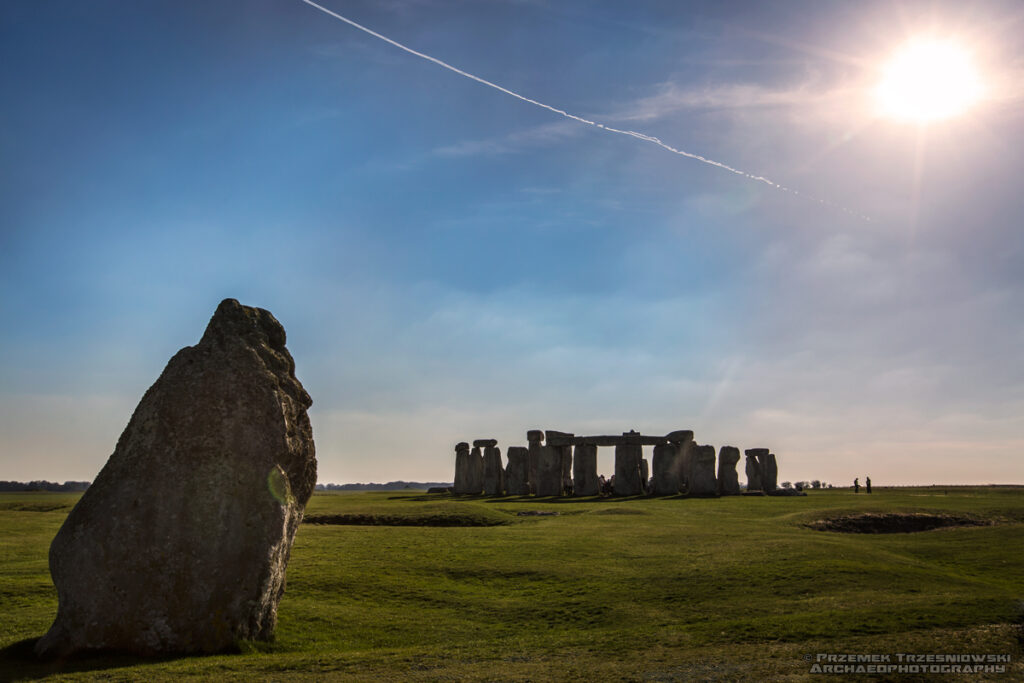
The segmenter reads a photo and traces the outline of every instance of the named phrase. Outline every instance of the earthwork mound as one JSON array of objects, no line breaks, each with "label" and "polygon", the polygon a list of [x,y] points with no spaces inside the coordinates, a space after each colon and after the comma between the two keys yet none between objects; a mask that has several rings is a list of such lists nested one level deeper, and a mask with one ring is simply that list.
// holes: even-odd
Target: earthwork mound
[{"label": "earthwork mound", "polygon": [[960,515],[920,513],[862,513],[816,520],[805,525],[812,529],[831,532],[873,534],[922,532],[940,528],[976,526],[988,526],[994,522]]}]

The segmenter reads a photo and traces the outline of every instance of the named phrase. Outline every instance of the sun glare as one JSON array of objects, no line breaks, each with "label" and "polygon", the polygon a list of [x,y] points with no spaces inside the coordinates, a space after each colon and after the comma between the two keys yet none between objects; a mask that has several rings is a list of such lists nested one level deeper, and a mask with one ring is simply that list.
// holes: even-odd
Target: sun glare
[{"label": "sun glare", "polygon": [[938,40],[918,40],[908,44],[893,56],[884,69],[883,78],[875,93],[881,112],[892,118],[909,122],[926,123],[949,118],[962,114],[978,101],[982,92],[981,82],[967,50],[954,42]]}]

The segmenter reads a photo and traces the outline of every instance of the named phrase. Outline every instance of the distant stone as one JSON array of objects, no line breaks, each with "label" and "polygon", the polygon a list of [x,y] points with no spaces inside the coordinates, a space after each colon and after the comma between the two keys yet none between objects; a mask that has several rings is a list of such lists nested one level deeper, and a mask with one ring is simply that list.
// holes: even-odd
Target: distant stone
[{"label": "distant stone", "polygon": [[527,439],[528,443],[537,442],[542,442],[544,439],[544,432],[541,430],[529,430],[527,433]]},{"label": "distant stone", "polygon": [[744,451],[746,457],[745,466],[745,471],[747,479],[747,491],[763,491],[763,459],[767,459],[768,449],[748,449]]},{"label": "distant stone", "polygon": [[694,439],[694,434],[692,430],[678,430],[669,433],[665,437],[666,440],[673,443],[681,443],[690,442]]},{"label": "distant stone", "polygon": [[473,446],[482,448],[493,447],[497,446],[497,439],[479,439],[473,441]]},{"label": "distant stone", "polygon": [[574,446],[573,457],[573,492],[575,496],[594,496],[599,494],[599,481],[597,471],[597,446],[588,444],[582,444]]},{"label": "distant stone", "polygon": [[699,497],[712,497],[718,495],[718,486],[715,474],[715,447],[708,445],[694,446],[690,464],[690,478],[688,490],[688,495]]},{"label": "distant stone", "polygon": [[539,446],[538,461],[538,473],[534,492],[538,496],[561,496],[563,483],[562,472],[562,447],[544,446]]},{"label": "distant stone", "polygon": [[139,403],[107,463],[63,523],[50,548],[50,567],[59,602],[57,617],[49,632],[35,644],[38,656],[61,657],[84,651],[107,650],[147,655],[222,651],[240,640],[268,640],[273,637],[291,544],[316,481],[315,450],[307,411],[312,401],[295,376],[294,361],[285,346],[286,332],[270,312],[226,299],[219,305],[199,343],[176,353]]},{"label": "distant stone", "polygon": [[762,473],[762,484],[764,492],[771,493],[777,489],[778,469],[776,457],[770,452],[764,462]]},{"label": "distant stone", "polygon": [[731,446],[722,446],[719,451],[718,466],[718,491],[719,495],[738,495],[740,491],[736,467],[740,457],[739,449]]},{"label": "distant stone", "polygon": [[506,452],[507,462],[505,473],[506,490],[509,495],[528,495],[529,491],[529,463],[528,459],[529,453],[528,449],[524,447],[509,447]]},{"label": "distant stone", "polygon": [[652,465],[653,471],[652,494],[660,496],[678,494],[681,487],[680,474],[681,462],[679,445],[675,443],[654,445]]},{"label": "distant stone", "polygon": [[454,494],[463,495],[472,493],[472,481],[473,477],[472,468],[470,457],[470,447],[468,442],[460,442],[455,446],[456,458],[453,490]]},{"label": "distant stone", "polygon": [[484,449],[483,456],[483,487],[485,495],[504,495],[505,487],[505,475],[501,460],[500,449],[493,446],[489,446]]},{"label": "distant stone", "polygon": [[545,430],[545,443],[550,446],[570,446],[574,445],[574,434],[561,432],[553,430]]},{"label": "distant stone", "polygon": [[641,494],[643,490],[641,478],[642,445],[624,443],[615,447],[615,474],[614,491],[616,495],[628,496]]}]

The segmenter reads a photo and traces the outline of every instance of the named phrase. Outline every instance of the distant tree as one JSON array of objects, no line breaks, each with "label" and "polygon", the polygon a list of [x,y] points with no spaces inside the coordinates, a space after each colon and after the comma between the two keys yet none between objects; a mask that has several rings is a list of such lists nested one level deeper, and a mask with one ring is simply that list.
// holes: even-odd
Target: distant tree
[{"label": "distant tree", "polygon": [[821,487],[821,481],[819,480],[812,480],[811,483],[811,488],[816,489],[820,489]]},{"label": "distant tree", "polygon": [[781,483],[781,487],[785,489],[791,489],[792,487],[792,483],[788,481],[786,481]]}]

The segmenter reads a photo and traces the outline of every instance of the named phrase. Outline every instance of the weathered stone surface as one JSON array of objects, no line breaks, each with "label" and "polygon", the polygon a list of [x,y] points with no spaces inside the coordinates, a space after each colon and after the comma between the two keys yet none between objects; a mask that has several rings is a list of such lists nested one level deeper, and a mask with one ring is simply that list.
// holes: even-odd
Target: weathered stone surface
[{"label": "weathered stone surface", "polygon": [[718,491],[719,495],[738,495],[740,491],[736,466],[740,457],[739,449],[731,446],[722,446],[719,451],[718,468]]},{"label": "weathered stone surface", "polygon": [[651,494],[659,496],[678,494],[682,486],[681,476],[682,461],[681,456],[681,446],[676,443],[666,443],[654,446],[653,457],[653,480]]},{"label": "weathered stone surface", "polygon": [[470,491],[473,495],[478,495],[483,492],[484,482],[484,463],[481,447],[473,447],[470,453],[468,463],[468,484]]},{"label": "weathered stone surface", "polygon": [[501,460],[500,449],[494,446],[489,446],[484,449],[483,456],[483,487],[485,495],[503,495],[505,490],[505,478]]},{"label": "weathered stone surface", "polygon": [[470,466],[470,447],[468,442],[459,442],[455,447],[456,458],[453,491],[456,494],[463,495],[471,493],[471,480],[472,476]]},{"label": "weathered stone surface", "polygon": [[482,448],[493,447],[497,446],[497,439],[478,439],[473,441],[473,446]]},{"label": "weathered stone surface", "polygon": [[527,432],[528,448],[528,472],[530,492],[536,495],[539,476],[539,467],[540,457],[544,435],[543,431],[539,430],[530,430]]},{"label": "weathered stone surface", "polygon": [[680,443],[693,442],[694,434],[692,430],[678,430],[669,433],[663,438],[672,443]]},{"label": "weathered stone surface", "polygon": [[147,655],[220,651],[241,639],[267,640],[273,636],[291,543],[316,480],[315,450],[307,410],[312,401],[296,377],[283,328],[270,312],[227,299],[220,303],[199,344],[179,350],[141,400],[105,466],[65,520],[50,548],[50,570],[60,599],[56,621],[36,646],[36,653],[45,657],[66,656],[80,651],[113,650]]},{"label": "weathered stone surface", "polygon": [[642,493],[641,478],[642,447],[638,444],[620,444],[615,447],[615,475],[614,491],[616,495],[638,495]]},{"label": "weathered stone surface", "polygon": [[560,446],[561,456],[561,470],[562,488],[563,492],[573,486],[572,478],[573,446]]},{"label": "weathered stone surface", "polygon": [[538,475],[534,492],[538,496],[559,496],[562,492],[562,447],[540,446],[538,456]]},{"label": "weathered stone surface", "polygon": [[762,477],[762,482],[763,490],[768,493],[775,491],[777,487],[778,470],[776,456],[770,452],[764,461]]},{"label": "weathered stone surface", "polygon": [[571,433],[566,433],[553,430],[545,430],[545,443],[550,446],[570,446],[574,445],[574,435]]},{"label": "weathered stone surface", "polygon": [[530,492],[529,483],[529,450],[524,447],[509,447],[506,452],[507,462],[505,473],[506,488],[508,495],[526,495]]},{"label": "weathered stone surface", "polygon": [[575,496],[593,496],[599,494],[599,483],[597,471],[597,446],[585,444],[575,446],[573,454],[573,479],[574,486],[573,491]]},{"label": "weathered stone surface", "polygon": [[718,486],[715,474],[715,447],[708,445],[700,445],[693,448],[690,460],[690,477],[687,495],[701,497],[718,496]]},{"label": "weathered stone surface", "polygon": [[767,449],[748,449],[744,451],[746,457],[745,466],[745,471],[747,479],[747,491],[762,491],[762,466],[761,455],[767,456]]}]

